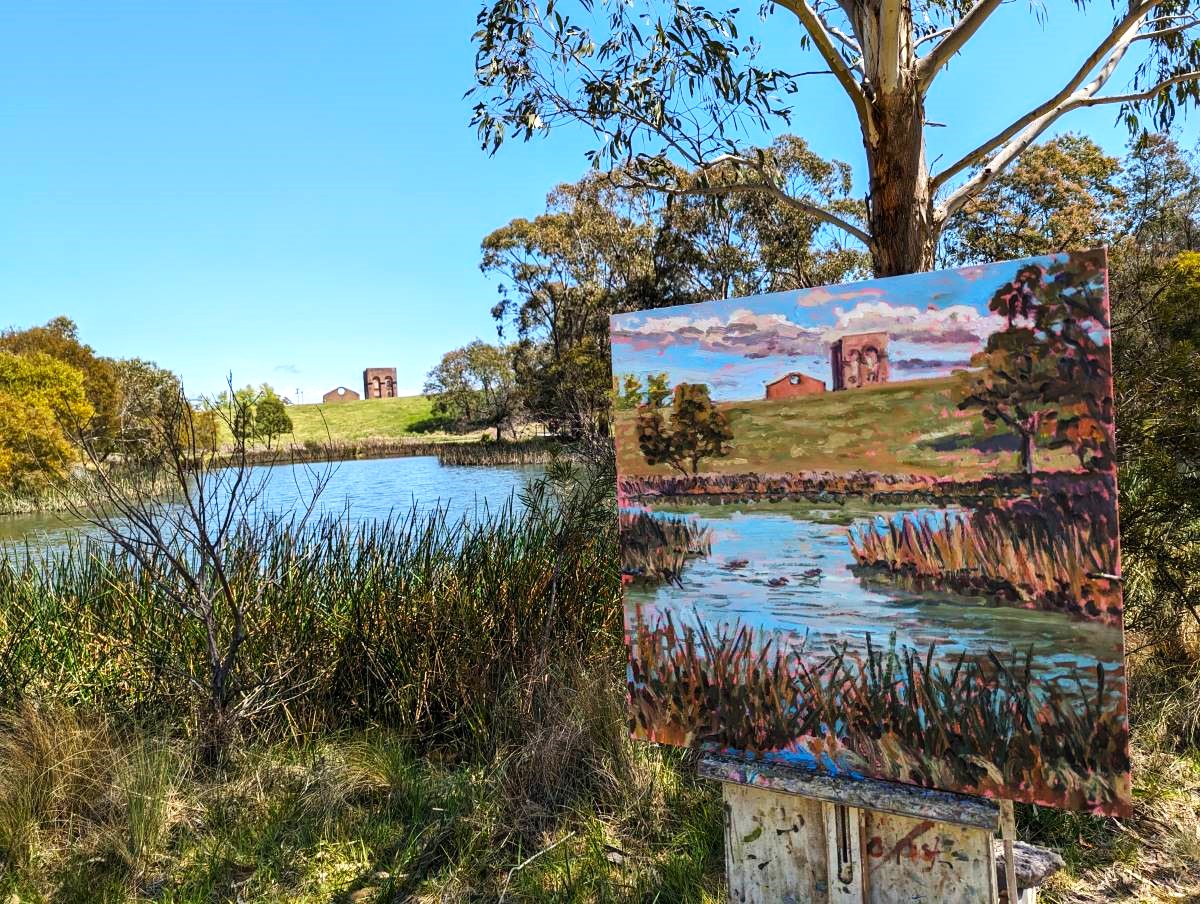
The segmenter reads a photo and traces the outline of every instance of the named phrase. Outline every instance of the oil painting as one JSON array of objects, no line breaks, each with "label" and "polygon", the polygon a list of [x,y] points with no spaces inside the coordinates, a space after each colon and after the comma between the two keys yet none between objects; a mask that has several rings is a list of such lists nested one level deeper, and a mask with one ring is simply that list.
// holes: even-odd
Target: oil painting
[{"label": "oil painting", "polygon": [[629,715],[635,736],[826,772],[1109,814],[1128,813],[1130,786],[1106,265],[1103,249],[922,274],[621,314],[611,320]]}]

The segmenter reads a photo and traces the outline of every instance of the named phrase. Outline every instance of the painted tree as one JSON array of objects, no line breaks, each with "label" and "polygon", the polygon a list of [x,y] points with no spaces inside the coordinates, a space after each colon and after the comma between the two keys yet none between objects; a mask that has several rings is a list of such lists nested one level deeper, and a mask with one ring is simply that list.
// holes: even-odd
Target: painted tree
[{"label": "painted tree", "polygon": [[1065,260],[1048,266],[1032,264],[1021,267],[1012,281],[996,289],[988,308],[1005,321],[1005,327],[990,334],[985,349],[972,359],[978,371],[970,376],[959,409],[978,408],[987,423],[1003,423],[1018,436],[1021,471],[1033,475],[1035,468],[1035,452],[1038,436],[1045,436],[1050,445],[1069,445],[1085,465],[1102,469],[1113,463],[1113,403],[1110,395],[1096,391],[1110,382],[1111,360],[1105,339],[1109,323],[1105,307],[1104,252],[1069,254]]},{"label": "painted tree", "polygon": [[[1063,83],[1047,86],[1045,99],[976,144],[959,158],[933,171],[926,157],[926,98],[935,83],[1001,5],[1001,0],[918,0],[777,0],[763,3],[756,34],[742,35],[754,22],[733,7],[710,8],[682,0],[484,0],[477,22],[474,124],[484,147],[493,151],[511,136],[529,139],[571,122],[590,130],[595,140],[587,154],[596,167],[630,170],[639,182],[673,194],[762,194],[858,240],[870,250],[878,277],[920,271],[932,267],[938,239],[950,218],[1020,157],[1048,129],[1073,110],[1104,105],[1118,109],[1132,128],[1149,118],[1160,128],[1170,123],[1178,107],[1196,101],[1200,76],[1200,44],[1191,36],[1198,21],[1192,0],[1137,0],[1120,6],[1111,27]],[[854,111],[863,141],[868,177],[866,214],[861,218],[833,209],[812,194],[790,192],[770,161],[744,143],[748,130],[775,131],[792,118],[785,99],[796,91],[799,78],[831,74]],[[1113,90],[1110,84],[1127,55],[1136,64],[1127,89]],[[768,45],[772,58],[791,58],[778,67],[762,62]],[[694,174],[681,184],[679,168]]]},{"label": "painted tree", "polygon": [[710,399],[708,385],[682,383],[675,387],[672,407],[668,424],[661,407],[647,404],[639,411],[637,422],[639,446],[647,463],[652,465],[665,463],[685,474],[698,474],[701,459],[713,457],[722,457],[728,454],[733,434],[726,414],[718,409]]}]

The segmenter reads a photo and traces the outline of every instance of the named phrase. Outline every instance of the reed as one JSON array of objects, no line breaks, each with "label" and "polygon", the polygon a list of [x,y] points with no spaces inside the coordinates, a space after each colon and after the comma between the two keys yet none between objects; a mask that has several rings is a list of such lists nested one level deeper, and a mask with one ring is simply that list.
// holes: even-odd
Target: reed
[{"label": "reed", "polygon": [[[476,522],[417,512],[361,525],[329,516],[302,527],[272,520],[246,525],[231,538],[230,560],[238,562],[235,591],[263,601],[250,611],[238,665],[244,685],[273,694],[279,704],[253,730],[272,735],[287,730],[327,730],[379,720],[436,744],[499,744],[523,730],[516,713],[535,704],[529,688],[564,661],[561,650],[576,650],[588,661],[614,664],[620,660],[619,596],[614,515],[603,480],[561,491],[548,481],[531,487],[521,505],[511,504]],[[167,604],[165,595],[132,560],[95,540],[75,538],[61,551],[36,554],[12,548],[0,561],[0,706],[31,698],[87,706],[136,718],[159,716],[186,723],[194,696],[190,684],[205,668],[204,635]]]},{"label": "reed", "polygon": [[668,614],[649,624],[638,609],[628,630],[631,653],[629,689],[634,731],[642,737],[679,744],[703,745],[764,755],[785,755],[899,781],[1033,801],[1066,800],[1069,806],[1115,812],[1119,789],[1113,783],[1128,782],[1125,715],[1106,696],[1114,673],[1098,666],[1094,687],[1074,693],[1033,679],[1030,653],[958,658],[951,667],[934,662],[934,647],[925,652],[868,645],[864,653],[839,644],[824,652],[793,646],[738,622],[718,628],[681,626]]}]

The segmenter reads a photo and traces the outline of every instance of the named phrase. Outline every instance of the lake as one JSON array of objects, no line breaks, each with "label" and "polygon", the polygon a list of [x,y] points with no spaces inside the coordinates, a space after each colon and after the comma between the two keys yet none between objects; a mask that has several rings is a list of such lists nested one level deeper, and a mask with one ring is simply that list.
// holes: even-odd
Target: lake
[{"label": "lake", "polygon": [[[529,480],[542,472],[540,467],[472,467],[440,465],[436,457],[406,457],[398,458],[343,461],[330,465],[333,474],[319,501],[318,511],[339,514],[347,511],[351,520],[360,522],[385,518],[391,513],[407,514],[414,506],[423,513],[443,509],[452,520],[463,516],[480,517],[509,503]],[[52,547],[62,542],[68,534],[79,530],[81,525],[60,514],[0,516],[0,543]],[[269,471],[265,503],[277,512],[301,507],[310,494],[308,468],[278,465],[260,470]],[[315,465],[317,471],[327,466]]]},{"label": "lake", "polygon": [[1123,661],[1123,636],[1119,627],[1078,619],[1062,613],[991,605],[986,599],[936,591],[912,592],[886,580],[864,580],[851,552],[847,536],[849,525],[869,525],[880,512],[787,503],[673,508],[670,514],[681,514],[712,530],[711,555],[688,561],[679,583],[649,587],[632,585],[626,589],[627,605],[640,605],[649,622],[669,610],[676,623],[747,624],[777,633],[785,645],[821,653],[835,643],[865,651],[869,634],[874,648],[886,648],[894,634],[896,647],[926,652],[934,644],[936,661],[952,664],[962,653],[985,657],[990,649],[999,653],[1032,651],[1032,667],[1041,682],[1058,684],[1064,692],[1078,691],[1079,683],[1093,686],[1097,661],[1118,669]]}]

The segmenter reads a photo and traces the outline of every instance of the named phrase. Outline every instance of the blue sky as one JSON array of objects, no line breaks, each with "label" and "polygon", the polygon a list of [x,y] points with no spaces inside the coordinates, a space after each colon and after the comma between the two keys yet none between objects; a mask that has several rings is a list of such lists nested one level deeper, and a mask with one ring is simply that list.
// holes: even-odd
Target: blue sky
[{"label": "blue sky", "polygon": [[[1010,262],[822,288],[784,292],[614,316],[612,322],[614,373],[635,375],[645,384],[650,374],[667,373],[669,386],[683,381],[709,384],[712,397],[721,401],[762,399],[765,384],[797,370],[821,381],[832,390],[829,344],[842,336],[867,332],[886,332],[891,381],[943,376],[968,366],[972,355],[983,348],[989,334],[1004,327],[1004,321],[988,311],[988,302],[997,288],[1013,277],[1018,265]],[[1047,266],[1055,257],[1032,259]]]},{"label": "blue sky", "polygon": [[[586,136],[568,131],[488,157],[478,149],[469,121],[475,2],[445,4],[90,0],[30,3],[0,0],[0,325],[28,326],[65,313],[78,321],[83,337],[104,355],[147,357],[182,374],[191,393],[215,392],[229,370],[239,383],[268,380],[290,395],[299,387],[308,401],[336,384],[358,385],[363,366],[397,366],[401,390],[417,391],[441,352],[476,338],[495,339],[490,313],[497,287],[478,272],[479,240],[512,217],[536,215],[553,185],[583,173]],[[963,152],[1058,86],[1111,20],[1107,3],[1088,16],[1060,8],[1017,40],[1016,26],[1033,21],[1025,4],[1006,4],[933,90],[928,117],[948,127],[930,129],[930,160]],[[830,80],[817,76],[797,98],[794,130],[808,137],[817,152],[852,162],[861,181],[861,144],[847,104]],[[1072,113],[1061,128],[1087,132],[1111,152],[1120,152],[1125,136],[1108,109]],[[800,33],[781,24],[779,47],[793,47]],[[1189,124],[1180,134],[1190,145],[1196,130]]]}]

